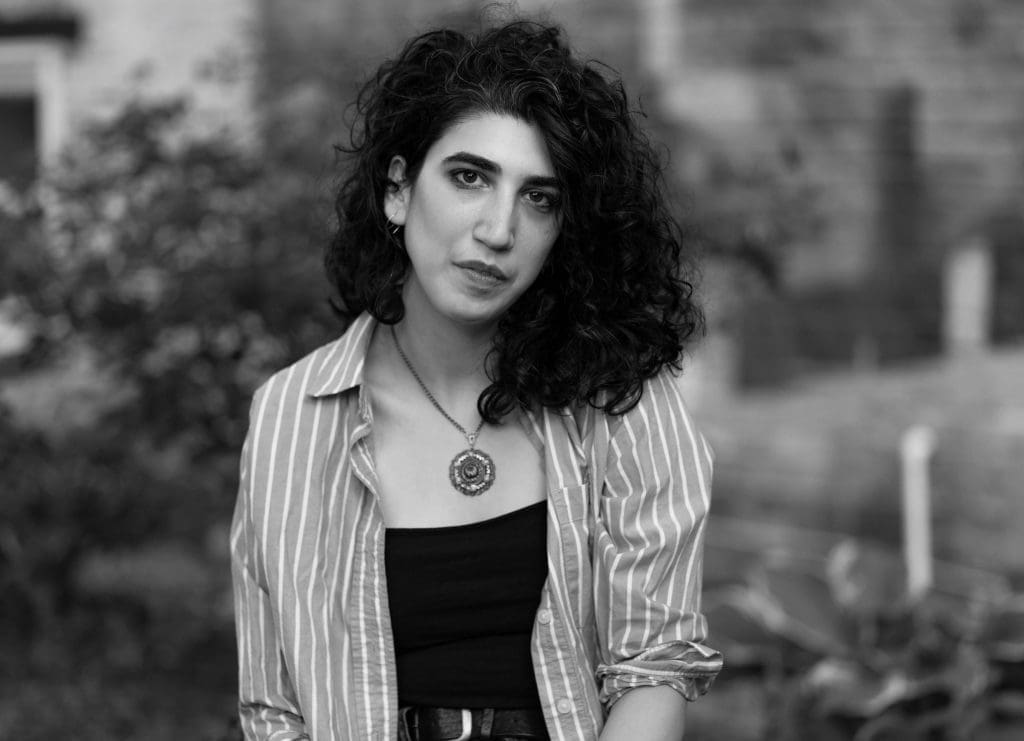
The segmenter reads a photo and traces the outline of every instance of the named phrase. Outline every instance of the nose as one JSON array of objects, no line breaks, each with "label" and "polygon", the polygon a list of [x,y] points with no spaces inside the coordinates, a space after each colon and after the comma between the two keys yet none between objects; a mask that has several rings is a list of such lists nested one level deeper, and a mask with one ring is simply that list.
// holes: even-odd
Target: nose
[{"label": "nose", "polygon": [[494,198],[489,199],[482,206],[473,230],[473,237],[493,250],[505,251],[514,246],[517,217],[516,204],[514,197],[506,197],[496,194]]}]

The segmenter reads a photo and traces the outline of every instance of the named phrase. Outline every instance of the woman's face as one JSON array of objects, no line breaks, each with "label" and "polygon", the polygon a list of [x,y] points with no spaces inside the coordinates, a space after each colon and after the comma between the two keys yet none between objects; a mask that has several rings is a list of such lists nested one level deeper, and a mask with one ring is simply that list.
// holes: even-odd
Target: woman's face
[{"label": "woman's face", "polygon": [[389,177],[401,186],[385,196],[385,212],[392,222],[405,226],[404,241],[412,266],[402,291],[406,312],[414,317],[478,327],[493,326],[536,279],[559,233],[559,190],[544,138],[536,126],[507,115],[482,112],[453,125],[429,148],[414,183],[407,180],[405,160],[398,155],[391,160]]}]

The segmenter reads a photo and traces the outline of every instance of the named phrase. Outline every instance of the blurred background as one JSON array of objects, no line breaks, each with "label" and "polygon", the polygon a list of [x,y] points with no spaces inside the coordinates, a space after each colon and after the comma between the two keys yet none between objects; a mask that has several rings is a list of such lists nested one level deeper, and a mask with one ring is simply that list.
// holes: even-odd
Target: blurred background
[{"label": "blurred background", "polygon": [[[726,653],[727,666],[710,694],[691,707],[688,739],[1024,739],[1024,151],[1024,3],[1014,0],[520,0],[520,11],[563,24],[575,48],[618,69],[663,152],[677,213],[705,255],[701,288],[710,330],[687,364],[688,399],[717,452],[716,488],[704,569],[711,642]],[[360,81],[410,34],[441,24],[473,26],[484,4],[459,0],[177,0],[0,0],[0,739],[233,739],[236,673],[226,543],[250,394],[267,375],[340,332],[328,309],[319,255],[331,225],[331,189],[338,175],[333,145],[346,140],[346,110]]]}]

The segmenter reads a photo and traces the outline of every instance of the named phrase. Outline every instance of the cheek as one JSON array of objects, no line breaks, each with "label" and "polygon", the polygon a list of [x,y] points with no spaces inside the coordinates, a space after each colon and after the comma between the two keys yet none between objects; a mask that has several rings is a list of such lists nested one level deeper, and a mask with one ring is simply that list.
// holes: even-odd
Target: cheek
[{"label": "cheek", "polygon": [[538,248],[535,257],[535,271],[539,272],[551,257],[553,252],[555,243],[560,233],[559,229],[556,227],[544,231],[538,243]]},{"label": "cheek", "polygon": [[440,197],[425,193],[417,203],[414,213],[414,228],[423,240],[449,242],[453,237],[472,227],[473,212],[457,201]]}]

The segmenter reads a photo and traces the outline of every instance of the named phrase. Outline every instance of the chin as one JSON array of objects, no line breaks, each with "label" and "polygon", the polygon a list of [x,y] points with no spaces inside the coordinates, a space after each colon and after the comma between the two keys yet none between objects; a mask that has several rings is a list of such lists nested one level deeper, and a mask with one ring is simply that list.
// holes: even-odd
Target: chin
[{"label": "chin", "polygon": [[440,316],[459,324],[466,324],[477,325],[495,321],[507,310],[503,302],[499,303],[493,300],[487,300],[455,294],[447,296],[434,303],[437,312]]},{"label": "chin", "polygon": [[452,317],[454,321],[463,326],[478,328],[496,324],[504,313],[467,313],[465,314],[459,314]]},{"label": "chin", "polygon": [[496,324],[508,310],[508,306],[496,307],[485,307],[477,306],[473,307],[459,306],[445,313],[451,320],[461,325],[472,327],[479,327]]}]

